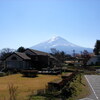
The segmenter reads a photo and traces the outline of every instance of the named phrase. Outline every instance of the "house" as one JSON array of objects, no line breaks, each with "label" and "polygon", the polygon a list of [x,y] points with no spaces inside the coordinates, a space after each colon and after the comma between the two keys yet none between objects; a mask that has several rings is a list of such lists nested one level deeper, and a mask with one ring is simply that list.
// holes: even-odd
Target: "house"
[{"label": "house", "polygon": [[30,49],[26,49],[24,53],[31,58],[31,62],[34,68],[35,67],[37,69],[41,70],[42,68],[51,67],[57,66],[56,65],[57,59],[51,55],[47,53],[41,51]]},{"label": "house", "polygon": [[4,67],[8,68],[12,69],[10,68],[15,69],[21,69],[19,70],[24,69],[30,69],[34,68],[38,70],[42,70],[40,69],[50,67],[56,66],[56,63],[57,59],[51,55],[47,53],[41,51],[30,49],[26,49],[25,52],[21,53],[19,52],[15,52],[11,54],[11,55],[6,58],[5,57],[4,63]]},{"label": "house", "polygon": [[87,65],[100,65],[100,55],[96,55],[91,58],[89,60],[87,63]]},{"label": "house", "polygon": [[11,69],[23,69],[31,67],[31,58],[30,58],[24,53],[15,52],[13,53],[4,60],[4,67]]}]

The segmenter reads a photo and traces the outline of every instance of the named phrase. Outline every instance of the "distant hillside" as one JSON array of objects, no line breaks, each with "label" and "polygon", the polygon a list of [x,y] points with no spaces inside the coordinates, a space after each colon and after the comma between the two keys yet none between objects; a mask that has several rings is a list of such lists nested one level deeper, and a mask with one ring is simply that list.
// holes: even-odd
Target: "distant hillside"
[{"label": "distant hillside", "polygon": [[93,52],[93,49],[89,48],[82,47],[72,43],[68,41],[61,37],[57,36],[58,37],[53,37],[50,39],[44,42],[43,42],[31,47],[31,49],[34,49],[46,52],[51,52],[51,48],[56,48],[57,50],[66,52],[68,54],[72,54],[74,49],[76,53],[80,53],[81,51],[86,50],[89,52]]}]

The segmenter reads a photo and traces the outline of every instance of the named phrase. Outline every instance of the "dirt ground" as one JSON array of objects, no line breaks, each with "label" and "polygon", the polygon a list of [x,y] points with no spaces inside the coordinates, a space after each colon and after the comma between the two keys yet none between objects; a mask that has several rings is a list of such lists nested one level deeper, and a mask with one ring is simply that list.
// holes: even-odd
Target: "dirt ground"
[{"label": "dirt ground", "polygon": [[17,100],[25,100],[29,94],[33,91],[40,89],[44,89],[47,85],[47,83],[54,80],[61,77],[59,76],[61,75],[56,76],[58,75],[38,75],[38,76],[34,78],[30,78],[24,77],[20,74],[14,74],[16,75],[12,75],[1,77],[0,78],[0,100],[8,100],[9,96],[8,89],[9,84],[13,84],[14,86],[18,87],[17,91],[18,93],[18,97],[19,99]]}]

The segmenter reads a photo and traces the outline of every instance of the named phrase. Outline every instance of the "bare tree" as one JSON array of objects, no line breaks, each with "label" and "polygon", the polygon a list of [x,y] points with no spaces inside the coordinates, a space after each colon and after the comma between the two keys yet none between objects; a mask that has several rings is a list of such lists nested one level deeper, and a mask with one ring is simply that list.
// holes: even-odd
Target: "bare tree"
[{"label": "bare tree", "polygon": [[17,100],[18,90],[17,92],[18,88],[17,86],[13,86],[15,85],[11,83],[8,85],[9,95],[9,100]]},{"label": "bare tree", "polygon": [[13,53],[11,52],[15,51],[9,48],[5,48],[1,50],[0,55],[0,59],[4,59],[11,54]]}]

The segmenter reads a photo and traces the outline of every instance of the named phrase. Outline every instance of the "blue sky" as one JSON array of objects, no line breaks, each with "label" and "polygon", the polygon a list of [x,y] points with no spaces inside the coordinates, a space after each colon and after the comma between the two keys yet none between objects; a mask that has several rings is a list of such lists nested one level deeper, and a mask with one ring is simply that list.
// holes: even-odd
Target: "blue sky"
[{"label": "blue sky", "polygon": [[5,48],[7,47],[16,49],[21,46],[28,47],[30,47],[43,41],[47,40],[52,37],[56,35],[56,36],[60,36],[71,42],[80,46],[93,48],[97,39],[100,39],[100,0],[0,0],[0,49]]}]

